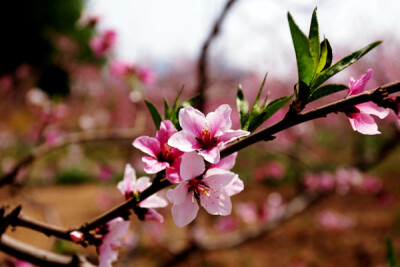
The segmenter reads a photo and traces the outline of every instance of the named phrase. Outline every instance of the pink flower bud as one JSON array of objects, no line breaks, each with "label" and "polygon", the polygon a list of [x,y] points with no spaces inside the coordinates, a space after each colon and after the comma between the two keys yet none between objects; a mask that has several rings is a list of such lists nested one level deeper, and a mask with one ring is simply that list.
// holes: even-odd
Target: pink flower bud
[{"label": "pink flower bud", "polygon": [[84,234],[82,232],[76,231],[72,231],[70,234],[70,238],[71,238],[73,242],[78,243],[83,241],[84,239]]},{"label": "pink flower bud", "polygon": [[164,219],[162,215],[153,209],[148,209],[147,213],[145,215],[144,220],[147,221],[155,221],[161,223],[165,220]]}]

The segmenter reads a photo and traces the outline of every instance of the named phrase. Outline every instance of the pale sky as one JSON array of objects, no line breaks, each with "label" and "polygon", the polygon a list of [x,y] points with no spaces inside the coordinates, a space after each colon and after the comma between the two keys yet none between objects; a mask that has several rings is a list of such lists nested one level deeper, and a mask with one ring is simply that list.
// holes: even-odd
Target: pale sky
[{"label": "pale sky", "polygon": [[[391,34],[399,41],[398,12],[400,8],[399,0],[276,0],[238,0],[223,24],[222,32],[211,48],[211,58],[222,58],[225,63],[243,70],[253,69],[262,73],[275,71],[277,75],[284,75],[286,66],[293,66],[295,61],[287,19],[287,12],[290,12],[301,29],[307,34],[313,9],[317,5],[321,39],[325,36],[329,39],[333,49],[344,48],[351,52],[377,40],[391,42]],[[136,62],[153,62],[158,61],[171,64],[182,58],[197,58],[202,44],[208,35],[215,20],[224,5],[226,0],[103,0],[88,0],[86,13],[101,16],[100,28],[114,28],[118,33],[118,41],[116,56],[121,59]]]}]

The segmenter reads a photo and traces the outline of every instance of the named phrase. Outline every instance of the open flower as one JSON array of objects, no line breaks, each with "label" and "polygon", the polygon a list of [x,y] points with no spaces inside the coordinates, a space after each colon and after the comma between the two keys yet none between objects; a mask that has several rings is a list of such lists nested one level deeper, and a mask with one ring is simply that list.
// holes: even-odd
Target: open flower
[{"label": "open flower", "polygon": [[[380,134],[381,133],[378,129],[378,127],[371,115],[377,116],[381,119],[385,118],[389,114],[388,110],[383,108],[372,102],[366,102],[353,106],[352,108],[345,112],[347,116],[354,131],[357,131],[363,134],[370,135]],[[369,69],[366,74],[362,75],[359,79],[355,80],[351,77],[350,80],[348,92],[348,96],[356,95],[362,93],[366,85],[370,79],[372,75],[372,69]]]},{"label": "open flower", "polygon": [[157,173],[165,169],[167,179],[172,183],[177,183],[181,181],[179,174],[179,170],[181,161],[181,157],[183,152],[176,148],[172,147],[167,143],[172,135],[178,132],[170,120],[166,120],[161,122],[160,126],[160,130],[156,131],[156,137],[154,138],[146,136],[142,136],[135,139],[133,143],[134,147],[151,156],[152,157],[143,157],[142,160],[145,164],[144,169],[146,173],[152,174]]},{"label": "open flower", "polygon": [[211,163],[218,163],[220,159],[220,150],[225,144],[238,138],[250,134],[249,132],[240,130],[231,130],[231,121],[230,116],[232,109],[226,104],[219,106],[214,112],[208,113],[206,117],[201,111],[189,106],[184,108],[179,111],[179,122],[182,130],[172,135],[168,142],[170,146],[175,147],[182,151],[187,152],[197,151],[199,155],[203,156],[205,160]]},{"label": "open flower", "polygon": [[103,236],[101,245],[98,247],[99,259],[99,267],[112,267],[111,263],[117,260],[118,256],[118,248],[122,246],[121,241],[129,229],[130,221],[126,221],[119,217],[112,220],[107,223],[105,229],[101,229],[105,231],[105,233]]},{"label": "open flower", "polygon": [[100,34],[95,36],[91,39],[89,44],[96,57],[102,57],[106,55],[114,46],[116,41],[116,32],[113,30],[105,30],[104,32]]},{"label": "open flower", "polygon": [[[123,181],[120,181],[117,186],[126,199],[133,197],[139,192],[142,192],[146,189],[151,185],[150,178],[146,177],[142,177],[136,180],[136,175],[135,171],[130,164],[127,164],[125,170],[124,177]],[[143,218],[139,218],[148,221],[154,221],[163,222],[163,216],[154,210],[154,208],[159,208],[164,207],[168,205],[167,201],[156,194],[153,194],[139,203],[138,205],[140,208],[147,209],[143,215]]]},{"label": "open flower", "polygon": [[226,190],[227,186],[230,186],[233,181],[238,178],[236,173],[217,168],[211,168],[205,172],[205,164],[203,158],[198,155],[194,152],[190,153],[185,153],[182,158],[182,162],[180,172],[183,181],[176,188],[168,190],[166,194],[168,199],[173,203],[172,212],[172,216],[174,221],[177,226],[182,227],[190,223],[196,216],[199,209],[199,204],[205,208],[207,212],[213,215],[230,215],[232,207],[230,196]]}]

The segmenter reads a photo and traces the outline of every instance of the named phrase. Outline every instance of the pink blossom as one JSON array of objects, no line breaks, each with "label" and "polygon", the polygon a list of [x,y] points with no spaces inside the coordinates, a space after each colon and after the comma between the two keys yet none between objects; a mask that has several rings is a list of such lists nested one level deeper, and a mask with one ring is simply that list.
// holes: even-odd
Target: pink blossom
[{"label": "pink blossom", "polygon": [[199,204],[204,207],[207,212],[213,215],[221,215],[225,216],[231,214],[232,206],[230,196],[226,191],[226,187],[231,185],[232,181],[238,179],[236,174],[219,168],[212,168],[206,171],[205,164],[202,158],[194,152],[183,154],[180,172],[183,181],[176,188],[168,190],[166,194],[168,199],[173,203],[172,212],[172,216],[175,223],[178,227],[182,227],[190,223],[197,215],[199,208]]},{"label": "pink blossom", "polygon": [[142,160],[145,164],[144,169],[146,173],[152,174],[157,173],[165,169],[167,178],[171,183],[177,183],[181,181],[181,178],[179,174],[181,159],[183,152],[176,148],[171,146],[167,143],[172,135],[178,132],[170,120],[166,120],[161,122],[160,126],[160,130],[156,131],[156,137],[154,138],[146,136],[142,136],[135,139],[133,143],[133,146],[152,157],[143,157]]},{"label": "pink blossom", "polygon": [[236,213],[240,216],[245,223],[252,223],[257,221],[258,219],[258,214],[256,205],[253,203],[238,203],[237,205],[236,203],[235,209]]},{"label": "pink blossom", "polygon": [[324,172],[320,174],[310,173],[305,176],[304,182],[307,189],[311,191],[318,191],[327,192],[332,191],[335,187],[336,183],[335,178],[333,175],[326,172]]},{"label": "pink blossom", "polygon": [[139,70],[138,75],[140,80],[143,84],[147,84],[149,85],[154,83],[156,79],[156,76],[153,70],[149,68],[143,68]]},{"label": "pink blossom", "polygon": [[[389,113],[389,111],[379,106],[372,102],[367,102],[356,105],[352,108],[345,112],[347,116],[354,131],[357,131],[363,134],[370,135],[380,134],[381,133],[378,129],[378,127],[371,115],[375,115],[381,119],[385,118]],[[367,83],[370,79],[372,75],[372,69],[369,69],[366,74],[362,75],[357,81],[350,77],[350,80],[348,92],[348,96],[356,95],[362,93]]]},{"label": "pink blossom", "polygon": [[266,178],[271,178],[277,180],[278,180],[282,179],[285,174],[285,167],[280,163],[276,161],[273,161],[255,171],[255,177],[257,181],[261,181],[265,179]]},{"label": "pink blossom", "polygon": [[[120,181],[117,186],[126,199],[130,198],[136,195],[137,193],[142,192],[146,189],[151,185],[150,178],[146,177],[142,177],[136,180],[136,173],[129,163],[127,164],[125,170],[124,177],[123,181]],[[161,214],[157,213],[153,208],[159,208],[164,207],[168,205],[167,201],[156,194],[153,194],[139,203],[138,206],[147,210],[143,218],[139,219],[154,221],[163,222],[163,218]]]},{"label": "pink blossom", "polygon": [[84,239],[84,234],[82,232],[78,231],[73,231],[71,232],[70,233],[70,238],[71,238],[73,242],[78,243],[83,241]]},{"label": "pink blossom", "polygon": [[329,230],[337,230],[341,231],[345,230],[354,225],[354,221],[349,217],[332,211],[326,210],[325,210],[318,215],[318,221],[321,226]]},{"label": "pink blossom", "polygon": [[116,41],[116,32],[113,30],[105,30],[104,32],[96,36],[92,37],[89,44],[94,53],[96,57],[102,57],[106,55],[114,46]]},{"label": "pink blossom", "polygon": [[278,193],[276,192],[272,192],[268,197],[264,204],[262,212],[262,218],[267,221],[272,221],[277,219],[280,218],[283,214],[285,210],[285,204],[283,203],[282,196]]},{"label": "pink blossom", "polygon": [[105,233],[102,238],[102,244],[98,247],[99,259],[99,267],[112,267],[111,263],[117,260],[118,256],[118,248],[122,246],[121,239],[123,239],[129,228],[130,221],[126,221],[119,217],[110,221],[106,225],[106,229],[104,229]]},{"label": "pink blossom", "polygon": [[239,223],[237,219],[231,216],[227,216],[223,217],[220,217],[216,222],[214,226],[217,230],[218,232],[223,233],[231,232],[239,227]]},{"label": "pink blossom", "polygon": [[370,176],[364,176],[364,178],[361,184],[360,185],[360,189],[364,192],[371,193],[375,193],[373,194],[379,193],[382,189],[382,181],[374,177]]},{"label": "pink blossom", "polygon": [[136,71],[135,66],[132,64],[130,64],[120,61],[115,60],[110,63],[110,69],[111,73],[117,77],[126,77],[126,76],[134,74]]},{"label": "pink blossom", "polygon": [[238,138],[250,134],[249,132],[240,130],[231,130],[231,121],[230,116],[232,109],[226,104],[219,106],[214,112],[211,112],[206,116],[200,111],[189,106],[184,108],[179,111],[179,122],[182,130],[172,135],[168,142],[170,146],[175,147],[182,151],[186,152],[197,151],[207,161],[214,164],[219,162],[220,158],[220,149],[224,147],[225,144]]}]

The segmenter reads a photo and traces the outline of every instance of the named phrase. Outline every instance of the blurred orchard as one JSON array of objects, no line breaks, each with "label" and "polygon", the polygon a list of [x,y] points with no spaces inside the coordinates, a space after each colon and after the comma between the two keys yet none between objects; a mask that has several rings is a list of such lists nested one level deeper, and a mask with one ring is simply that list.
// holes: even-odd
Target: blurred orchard
[{"label": "blurred orchard", "polygon": [[[78,235],[61,239],[24,223],[7,220],[13,212],[55,226],[74,230],[135,195],[121,194],[116,185],[123,180],[126,163],[136,170],[137,178],[150,175],[143,170],[143,152],[131,145],[138,136],[155,136],[156,131],[149,107],[151,102],[163,114],[166,99],[171,107],[179,93],[179,104],[200,93],[194,106],[206,114],[227,103],[231,108],[232,130],[241,129],[241,120],[236,104],[239,83],[251,108],[265,76],[250,66],[246,69],[232,67],[212,52],[213,44],[224,31],[224,24],[235,1],[228,1],[216,16],[197,58],[177,58],[174,63],[162,68],[156,58],[146,62],[131,61],[117,57],[119,34],[117,30],[102,24],[103,16],[85,13],[85,3],[80,0],[58,1],[35,0],[30,2],[4,1],[0,20],[4,38],[0,45],[0,199],[1,212],[0,233],[39,249],[63,255],[82,255],[92,264],[97,264],[100,247]],[[355,266],[396,266],[396,255],[400,248],[400,187],[399,178],[400,126],[398,115],[391,111],[383,120],[374,117],[381,135],[364,135],[354,131],[343,111],[294,126],[274,135],[275,139],[263,141],[239,151],[233,171],[244,183],[244,191],[232,197],[232,212],[226,216],[211,216],[202,207],[195,220],[185,227],[177,227],[171,215],[171,199],[166,197],[166,190],[157,193],[166,204],[154,214],[130,214],[130,227],[120,240],[118,259],[112,266]],[[383,43],[329,82],[348,85],[352,76],[356,80],[372,68],[373,74],[365,89],[370,90],[398,80],[400,76],[399,41],[388,36]],[[274,69],[265,69],[263,73],[268,72],[260,100],[272,100],[292,94],[298,71],[294,65],[286,67],[286,78],[274,74]],[[0,266],[35,266],[27,256],[12,252],[0,243]],[[347,97],[345,89],[306,105],[307,111]],[[285,117],[291,106],[288,101],[258,128],[269,126]],[[333,47],[333,63],[360,47],[349,42],[346,47]],[[311,6],[302,12],[310,16],[315,6]],[[329,33],[320,32],[321,39],[329,37]],[[299,27],[307,33],[309,24]],[[136,25],[146,32],[146,25]],[[371,36],[368,42],[378,41]],[[368,35],[367,31],[358,34]]]}]

